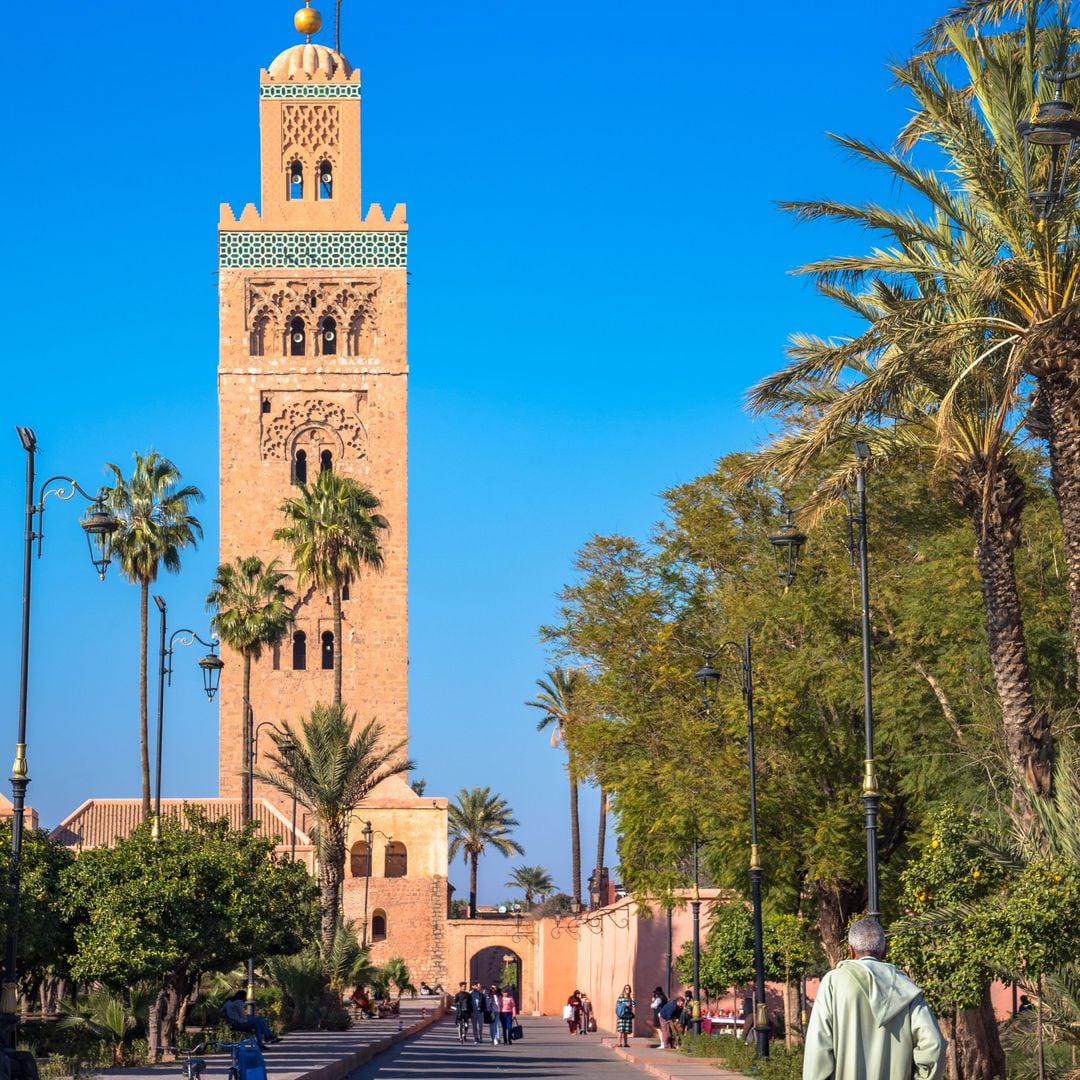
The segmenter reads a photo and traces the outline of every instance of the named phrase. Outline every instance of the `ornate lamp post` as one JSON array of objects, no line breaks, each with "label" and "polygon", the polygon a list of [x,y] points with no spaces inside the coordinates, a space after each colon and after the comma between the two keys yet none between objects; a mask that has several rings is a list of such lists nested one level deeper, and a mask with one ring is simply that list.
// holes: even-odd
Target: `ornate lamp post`
[{"label": "ornate lamp post", "polygon": [[368,944],[368,910],[369,884],[371,872],[373,849],[373,837],[377,834],[383,837],[388,843],[392,841],[392,836],[373,828],[370,820],[366,820],[361,831],[366,847],[364,897],[361,946],[366,948]]},{"label": "ornate lamp post", "polygon": [[[878,883],[877,839],[877,818],[881,795],[877,785],[874,750],[874,718],[873,714],[871,636],[868,570],[868,524],[866,482],[866,464],[870,456],[870,447],[865,441],[855,440],[854,454],[862,466],[857,474],[854,500],[848,497],[848,548],[853,560],[858,559],[860,579],[863,691],[864,703],[864,770],[861,800],[864,808],[867,863],[867,917],[880,918]],[[780,533],[770,537],[770,541],[778,551],[784,544]]]},{"label": "ornate lamp post", "polygon": [[217,640],[206,641],[193,631],[185,628],[174,631],[166,644],[166,628],[167,605],[163,597],[154,594],[153,599],[160,613],[159,625],[160,637],[157,722],[157,752],[152,837],[155,842],[160,842],[161,782],[163,747],[164,692],[167,680],[171,687],[172,657],[175,645],[189,646],[197,642],[211,650],[197,662],[203,673],[204,689],[209,701],[213,701],[218,689],[223,662],[216,654]]},{"label": "ornate lamp post", "polygon": [[1080,136],[1080,117],[1069,102],[1061,97],[1064,83],[1080,77],[1080,72],[1068,74],[1045,67],[1041,75],[1055,86],[1054,99],[1037,104],[1030,120],[1021,122],[1018,126],[1024,149],[1024,177],[1026,193],[1037,219],[1043,220],[1049,217],[1057,206],[1069,196],[1069,186],[1075,187],[1076,176],[1070,174]]},{"label": "ornate lamp post", "polygon": [[[754,1026],[756,1037],[756,1056],[768,1058],[769,1054],[769,1028],[765,989],[761,890],[762,870],[759,855],[756,796],[756,768],[753,715],[753,673],[750,635],[746,632],[742,646],[735,642],[725,642],[723,646],[738,658],[740,683],[746,707],[748,749],[751,838],[751,850],[749,870],[753,919],[755,994]],[[715,689],[721,677],[721,672],[712,666],[710,655],[695,676],[702,686],[704,704],[708,709],[715,700]],[[695,964],[695,982],[697,973]]]},{"label": "ornate lamp post", "polygon": [[9,865],[8,925],[4,956],[3,986],[0,995],[0,1044],[9,1051],[15,1050],[16,1038],[18,921],[21,887],[21,857],[26,791],[30,781],[26,754],[27,738],[27,698],[29,663],[31,587],[35,540],[39,559],[42,553],[43,521],[47,498],[51,495],[62,501],[68,501],[78,494],[91,502],[80,522],[86,535],[93,566],[103,581],[111,558],[111,537],[120,524],[105,506],[106,488],[93,497],[70,476],[54,475],[41,485],[35,502],[35,470],[36,436],[32,429],[20,426],[15,429],[26,454],[25,514],[18,725],[15,760],[12,769],[12,844]]}]

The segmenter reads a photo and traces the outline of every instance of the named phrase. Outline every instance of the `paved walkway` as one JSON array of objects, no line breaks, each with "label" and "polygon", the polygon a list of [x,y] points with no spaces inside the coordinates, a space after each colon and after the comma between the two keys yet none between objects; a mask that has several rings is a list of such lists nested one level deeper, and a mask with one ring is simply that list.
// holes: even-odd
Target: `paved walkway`
[{"label": "paved walkway", "polygon": [[[509,1046],[459,1044],[455,1024],[450,1016],[415,1038],[395,1047],[352,1074],[348,1080],[490,1080],[497,1077],[511,1077],[515,1080],[647,1080],[648,1071],[620,1059],[595,1036],[569,1036],[565,1022],[558,1018],[522,1016],[523,1039]],[[710,1075],[717,1080],[715,1068]]]},{"label": "paved walkway", "polygon": [[[400,1017],[383,1020],[358,1020],[345,1032],[299,1031],[288,1033],[279,1043],[268,1046],[265,1052],[268,1080],[339,1080],[386,1050],[428,1027],[441,1017],[441,1007],[419,998],[402,1001]],[[180,1076],[182,1059],[174,1063],[134,1068],[94,1070],[95,1074],[122,1080],[173,1080]],[[205,1055],[207,1062],[204,1080],[223,1080],[229,1069],[229,1056],[223,1052]]]},{"label": "paved walkway", "polygon": [[609,1050],[624,1060],[635,1064],[654,1076],[667,1080],[695,1080],[706,1077],[716,1080],[747,1080],[744,1074],[729,1071],[706,1059],[689,1057],[670,1050],[663,1050],[646,1039],[632,1039],[630,1049],[617,1048],[615,1036],[604,1036],[602,1041]]}]

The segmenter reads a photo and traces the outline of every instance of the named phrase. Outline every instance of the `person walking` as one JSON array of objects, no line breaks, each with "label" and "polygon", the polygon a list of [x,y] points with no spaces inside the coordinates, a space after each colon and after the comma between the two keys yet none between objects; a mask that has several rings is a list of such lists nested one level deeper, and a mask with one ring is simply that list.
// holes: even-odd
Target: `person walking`
[{"label": "person walking", "polygon": [[580,1033],[585,1034],[595,1031],[596,1027],[592,1003],[586,993],[582,991],[581,996],[581,1014]]},{"label": "person walking", "polygon": [[667,997],[662,987],[657,986],[653,992],[650,1002],[650,1008],[652,1015],[652,1024],[655,1034],[663,1044],[664,1040],[661,1034],[660,1028],[659,1013],[660,1008],[667,1003]]},{"label": "person walking", "polygon": [[630,1035],[633,1029],[635,1003],[633,999],[631,986],[626,984],[615,1004],[616,1028],[618,1039],[618,1046],[628,1048]]},{"label": "person walking", "polygon": [[466,982],[460,982],[459,989],[452,1001],[452,1006],[457,1026],[460,1044],[464,1044],[467,1039],[471,1006],[470,995],[466,988]]},{"label": "person walking", "polygon": [[564,1019],[568,1022],[569,1033],[573,1035],[579,1032],[581,1017],[581,998],[578,990],[575,989],[569,997],[563,1011]]},{"label": "person walking", "polygon": [[516,1002],[509,988],[504,986],[499,1002],[499,1014],[502,1031],[502,1037],[505,1044],[509,1046],[512,1042],[512,1032],[517,1011]]},{"label": "person walking", "polygon": [[851,959],[843,961],[822,978],[807,1028],[804,1053],[803,1080],[938,1080],[945,1066],[945,1041],[919,987],[893,965],[885,962],[886,943],[884,931],[877,919],[865,918],[853,923],[847,936]]},{"label": "person walking", "polygon": [[492,1045],[496,1045],[500,1040],[500,1001],[498,987],[493,983],[485,995],[484,1004],[484,1018],[489,1026],[489,1032]]},{"label": "person walking", "polygon": [[484,994],[479,980],[475,980],[469,992],[470,1015],[473,1038],[476,1045],[483,1044],[484,1010]]}]

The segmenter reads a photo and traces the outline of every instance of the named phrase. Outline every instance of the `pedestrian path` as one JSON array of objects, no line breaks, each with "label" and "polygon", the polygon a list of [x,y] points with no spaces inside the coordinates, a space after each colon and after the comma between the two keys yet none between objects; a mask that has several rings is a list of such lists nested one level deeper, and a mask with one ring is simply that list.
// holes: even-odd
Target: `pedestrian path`
[{"label": "pedestrian path", "polygon": [[[287,1033],[281,1042],[268,1046],[264,1052],[269,1080],[339,1080],[397,1044],[424,1030],[442,1017],[444,1009],[435,999],[419,999],[402,1000],[400,1016],[379,1020],[357,1020],[346,1032],[298,1031]],[[115,1080],[176,1080],[180,1075],[183,1058],[176,1062],[142,1067],[95,1070],[96,1075],[109,1077]],[[225,1080],[229,1067],[229,1055],[225,1053],[206,1054],[205,1080]]]},{"label": "pedestrian path", "polygon": [[459,1043],[455,1023],[449,1017],[412,1039],[391,1049],[351,1075],[348,1080],[649,1080],[649,1075],[644,1069],[618,1058],[602,1044],[596,1035],[571,1036],[564,1021],[557,1017],[522,1016],[523,1039],[508,1046],[485,1044]]},{"label": "pedestrian path", "polygon": [[604,1036],[602,1043],[617,1056],[644,1069],[649,1073],[664,1080],[695,1080],[706,1077],[716,1080],[747,1080],[743,1074],[724,1069],[707,1059],[689,1057],[670,1050],[662,1050],[645,1039],[632,1039],[630,1049],[618,1048],[615,1036]]}]

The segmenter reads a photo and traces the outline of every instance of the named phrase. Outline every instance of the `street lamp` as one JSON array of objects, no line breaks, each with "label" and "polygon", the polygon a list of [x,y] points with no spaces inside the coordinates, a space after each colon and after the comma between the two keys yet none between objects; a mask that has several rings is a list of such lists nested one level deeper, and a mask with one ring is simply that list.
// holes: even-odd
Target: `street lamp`
[{"label": "street lamp", "polygon": [[[866,485],[866,464],[870,456],[870,447],[864,440],[855,440],[854,453],[861,466],[857,474],[854,501],[848,496],[848,548],[853,561],[857,556],[860,576],[863,690],[864,704],[864,769],[861,800],[864,808],[867,863],[866,887],[867,895],[867,918],[880,918],[878,884],[877,836],[877,817],[881,797],[877,784],[874,750],[874,725],[872,691],[871,634],[868,573],[868,523]],[[777,544],[779,533],[769,541]]]},{"label": "street lamp", "polygon": [[197,642],[211,650],[197,662],[203,673],[204,689],[210,702],[217,693],[223,661],[216,654],[217,640],[206,641],[193,631],[185,628],[174,631],[166,644],[166,626],[167,606],[163,597],[154,594],[153,598],[160,614],[159,625],[160,635],[157,725],[157,752],[152,836],[153,842],[160,842],[161,782],[163,747],[164,692],[167,680],[171,687],[172,657],[175,645],[189,646]]},{"label": "street lamp", "polygon": [[25,514],[18,722],[16,752],[12,770],[12,840],[9,867],[8,923],[4,956],[3,986],[0,995],[0,1044],[8,1050],[15,1050],[16,1038],[18,920],[21,889],[21,856],[26,791],[30,781],[26,753],[27,691],[28,687],[32,572],[35,540],[39,559],[42,553],[43,523],[46,500],[50,495],[67,502],[77,493],[92,502],[79,522],[86,535],[92,562],[102,581],[111,559],[111,537],[120,524],[106,507],[106,489],[101,489],[96,497],[89,494],[72,478],[65,475],[52,476],[42,484],[35,502],[35,470],[36,436],[32,429],[20,426],[15,429],[26,454]]},{"label": "street lamp", "polygon": [[[291,754],[295,749],[295,745],[287,730],[283,730],[270,721],[264,721],[255,726],[252,707],[249,700],[245,697],[244,702],[250,735],[247,745],[247,761],[248,797],[244,812],[246,820],[250,825],[254,820],[254,767],[257,760],[259,731],[267,726],[279,736],[278,745],[283,754]],[[254,1017],[255,1005],[254,956],[249,956],[247,963],[247,983],[245,999],[245,1009],[249,1017]],[[293,817],[295,825],[295,784]]]},{"label": "street lamp", "polygon": [[774,549],[778,577],[785,583],[785,589],[795,582],[801,550],[807,538],[794,524],[794,511],[784,505],[781,512],[786,514],[786,523],[780,527],[778,532],[769,536],[769,540]]},{"label": "street lamp", "polygon": [[362,947],[367,947],[368,941],[368,910],[369,884],[371,872],[373,836],[377,834],[383,837],[389,844],[393,837],[377,829],[373,829],[371,821],[367,819],[360,834],[364,837],[366,848],[365,875],[362,933]]},{"label": "street lamp", "polygon": [[[1062,90],[1064,83],[1080,77],[1080,72],[1068,74],[1046,67],[1041,75],[1055,86],[1054,99],[1036,104],[1031,119],[1018,124],[1018,132],[1023,140],[1024,158],[1024,177],[1026,193],[1037,219],[1044,221],[1067,196],[1069,184],[1075,180],[1070,171],[1080,137],[1080,118],[1072,104],[1062,98]],[[1033,176],[1037,173],[1042,177],[1041,186],[1033,189]],[[1044,156],[1043,148],[1049,152]]]},{"label": "street lamp", "polygon": [[707,843],[695,835],[692,845],[693,896],[691,901],[692,917],[692,983],[694,999],[692,1023],[695,1035],[701,1033],[700,987],[700,910],[701,904],[699,884],[699,849]]},{"label": "street lamp", "polygon": [[[765,989],[761,888],[762,870],[759,854],[757,825],[756,786],[756,768],[753,713],[753,676],[751,640],[747,631],[742,645],[735,642],[724,642],[723,648],[735,654],[739,664],[740,685],[746,705],[751,836],[751,849],[749,870],[753,919],[753,941],[755,984],[754,1026],[756,1037],[756,1056],[765,1058],[769,1057],[769,1028]],[[704,664],[694,676],[702,684],[703,702],[708,709],[715,700],[715,691],[722,673],[711,664],[712,656],[706,656]]]}]

